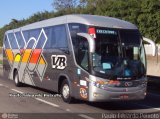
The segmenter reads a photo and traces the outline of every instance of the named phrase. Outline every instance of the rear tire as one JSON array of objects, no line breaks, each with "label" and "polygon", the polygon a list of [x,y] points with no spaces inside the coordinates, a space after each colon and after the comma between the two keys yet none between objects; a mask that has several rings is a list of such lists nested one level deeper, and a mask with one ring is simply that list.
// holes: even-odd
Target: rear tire
[{"label": "rear tire", "polygon": [[17,69],[14,74],[14,79],[15,85],[16,87],[20,87],[22,85],[19,81],[19,75]]},{"label": "rear tire", "polygon": [[64,80],[62,83],[61,88],[61,92],[62,98],[64,102],[69,103],[73,102],[73,97],[71,97],[71,92],[69,84],[67,80]]}]

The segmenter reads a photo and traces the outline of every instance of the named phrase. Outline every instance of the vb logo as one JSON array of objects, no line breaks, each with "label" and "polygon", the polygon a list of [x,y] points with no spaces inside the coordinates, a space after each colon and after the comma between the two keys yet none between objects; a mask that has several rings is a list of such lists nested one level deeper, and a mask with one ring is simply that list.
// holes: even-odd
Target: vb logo
[{"label": "vb logo", "polygon": [[51,58],[52,68],[62,69],[66,69],[65,68],[67,65],[66,61],[67,63],[67,59],[65,55],[52,55]]}]

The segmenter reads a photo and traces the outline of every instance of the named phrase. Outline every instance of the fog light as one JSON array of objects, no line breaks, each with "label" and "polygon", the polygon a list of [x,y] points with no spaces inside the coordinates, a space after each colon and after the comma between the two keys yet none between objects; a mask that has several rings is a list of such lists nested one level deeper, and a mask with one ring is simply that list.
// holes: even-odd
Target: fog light
[{"label": "fog light", "polygon": [[94,97],[99,97],[101,95],[95,92],[93,94]]},{"label": "fog light", "polygon": [[144,95],[146,96],[147,94],[145,91]]},{"label": "fog light", "polygon": [[100,88],[100,84],[98,83],[97,82],[96,87]]},{"label": "fog light", "polygon": [[101,88],[104,89],[104,85],[101,85]]}]

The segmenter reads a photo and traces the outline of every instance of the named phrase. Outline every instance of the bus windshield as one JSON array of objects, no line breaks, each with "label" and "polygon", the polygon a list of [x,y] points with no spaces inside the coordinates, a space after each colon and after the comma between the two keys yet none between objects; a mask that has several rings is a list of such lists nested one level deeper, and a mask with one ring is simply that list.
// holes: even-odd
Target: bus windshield
[{"label": "bus windshield", "polygon": [[110,29],[96,28],[95,31],[96,32],[95,39],[95,45],[96,43],[95,49],[96,47],[95,53],[92,54],[92,58],[93,66],[92,65],[93,72],[99,76],[107,77],[108,79],[112,79],[112,80],[116,79],[127,78],[141,77],[145,74],[145,70],[144,65],[145,65],[144,60],[145,57],[144,52],[141,51],[144,50],[144,49],[140,43],[141,39],[138,31],[132,30],[134,31],[122,30],[116,30]]},{"label": "bus windshield", "polygon": [[[96,76],[108,79],[122,79],[126,78],[127,79],[131,78],[132,79],[137,77],[138,78],[144,76],[146,72],[145,69],[146,62],[144,49],[139,31],[138,30],[118,29],[114,29],[102,27],[86,27],[85,25],[79,24],[71,24],[69,25],[74,51],[75,57],[77,64],[87,71]],[[89,33],[94,38],[95,42],[95,52],[91,53],[91,57],[88,55],[90,54],[88,50],[89,49],[89,45],[87,40],[83,38],[79,37],[76,36],[76,33]]]}]

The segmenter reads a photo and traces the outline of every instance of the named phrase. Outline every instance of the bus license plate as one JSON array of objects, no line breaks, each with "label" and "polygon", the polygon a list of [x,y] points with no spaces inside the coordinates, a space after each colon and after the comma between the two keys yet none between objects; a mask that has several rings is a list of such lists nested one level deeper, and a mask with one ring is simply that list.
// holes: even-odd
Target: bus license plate
[{"label": "bus license plate", "polygon": [[128,99],[130,97],[127,95],[122,95],[121,94],[120,99]]}]

